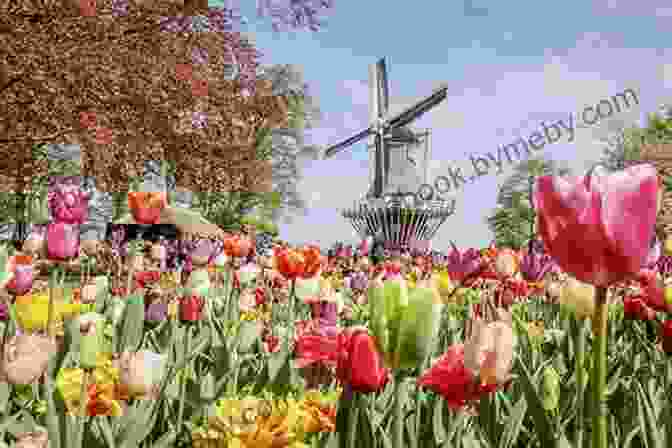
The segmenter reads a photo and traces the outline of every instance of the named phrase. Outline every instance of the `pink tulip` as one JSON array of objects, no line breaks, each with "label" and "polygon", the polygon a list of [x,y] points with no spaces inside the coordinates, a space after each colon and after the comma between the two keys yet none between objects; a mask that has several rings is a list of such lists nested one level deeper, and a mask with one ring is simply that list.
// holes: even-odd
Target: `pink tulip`
[{"label": "pink tulip", "polygon": [[538,216],[538,229],[548,251],[562,269],[579,280],[600,287],[605,287],[636,274],[647,260],[656,222],[656,206],[659,186],[655,168],[647,164],[642,164],[611,174],[605,174],[599,166],[583,178],[569,178],[545,176],[538,179],[534,200]]},{"label": "pink tulip", "polygon": [[88,216],[88,203],[91,197],[90,193],[83,192],[80,186],[80,176],[71,176],[69,177],[62,177],[50,186],[48,196],[49,205],[54,221],[70,224],[83,224],[86,220]]},{"label": "pink tulip", "polygon": [[25,295],[31,290],[35,275],[34,269],[32,265],[16,265],[14,269],[14,275],[11,281],[6,285],[6,289],[11,293],[15,295]]},{"label": "pink tulip", "polygon": [[79,249],[79,226],[60,222],[53,222],[48,225],[47,230],[47,255],[49,259],[63,261],[76,257]]}]

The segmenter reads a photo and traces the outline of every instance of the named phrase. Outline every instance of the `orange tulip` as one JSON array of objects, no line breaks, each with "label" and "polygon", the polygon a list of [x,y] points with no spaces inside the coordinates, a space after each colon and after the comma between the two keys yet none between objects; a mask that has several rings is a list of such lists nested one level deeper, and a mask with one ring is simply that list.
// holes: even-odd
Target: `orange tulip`
[{"label": "orange tulip", "polygon": [[248,256],[252,248],[252,242],[249,238],[238,235],[236,235],[229,238],[225,239],[224,244],[224,251],[227,256],[240,258]]},{"label": "orange tulip", "polygon": [[139,224],[158,224],[160,219],[161,210],[166,206],[166,194],[163,192],[128,192],[128,204],[134,219]]},{"label": "orange tulip", "polygon": [[318,247],[308,246],[297,250],[293,249],[275,249],[275,257],[277,265],[277,269],[286,279],[295,279],[299,277],[306,278],[312,278],[319,272],[322,266],[323,258]]}]

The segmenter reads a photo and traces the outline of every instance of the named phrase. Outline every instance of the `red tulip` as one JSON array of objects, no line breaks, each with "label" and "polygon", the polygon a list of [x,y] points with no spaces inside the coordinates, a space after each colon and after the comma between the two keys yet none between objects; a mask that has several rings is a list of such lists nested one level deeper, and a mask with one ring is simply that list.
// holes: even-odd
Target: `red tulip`
[{"label": "red tulip", "polygon": [[418,385],[428,388],[441,395],[452,409],[458,409],[481,398],[481,396],[495,391],[499,385],[493,384],[482,384],[478,382],[475,374],[464,365],[464,344],[455,344],[448,348],[447,352],[428,370],[418,379]]},{"label": "red tulip", "polygon": [[655,168],[650,165],[640,164],[606,176],[599,167],[585,177],[572,179],[547,176],[539,178],[535,195],[535,204],[538,214],[538,226],[541,237],[550,254],[562,269],[579,280],[600,287],[605,287],[625,279],[637,273],[647,260],[657,214],[656,207],[659,187]]},{"label": "red tulip", "polygon": [[255,300],[256,306],[260,306],[266,303],[266,296],[265,291],[262,287],[257,287],[255,290]]},{"label": "red tulip", "polygon": [[376,392],[384,388],[389,379],[389,370],[384,367],[383,359],[377,350],[374,338],[363,328],[345,330],[338,335],[337,369],[336,374],[339,381],[344,384],[348,384],[352,391],[366,393]]},{"label": "red tulip", "polygon": [[629,319],[636,320],[639,316],[641,311],[640,311],[644,304],[642,300],[638,298],[623,298],[624,312],[624,318]]},{"label": "red tulip", "polygon": [[298,335],[295,346],[295,363],[297,368],[303,368],[315,363],[322,363],[329,366],[335,366],[337,361],[338,347],[339,340],[337,334],[329,335],[322,335],[309,332]]},{"label": "red tulip", "polygon": [[47,243],[47,257],[51,260],[55,260],[62,261],[74,258],[78,255],[79,245],[79,226],[74,224],[69,224],[58,222],[53,222],[47,225],[46,237]]},{"label": "red tulip", "polygon": [[201,318],[204,305],[204,299],[200,297],[196,296],[189,296],[187,297],[183,297],[180,301],[180,305],[179,309],[180,313],[180,320],[184,322],[195,322],[200,320]]},{"label": "red tulip", "polygon": [[665,300],[664,286],[661,279],[657,277],[655,271],[647,269],[643,269],[638,272],[637,277],[642,289],[642,293],[641,298],[646,305],[657,311],[664,312],[672,312],[672,305]]}]

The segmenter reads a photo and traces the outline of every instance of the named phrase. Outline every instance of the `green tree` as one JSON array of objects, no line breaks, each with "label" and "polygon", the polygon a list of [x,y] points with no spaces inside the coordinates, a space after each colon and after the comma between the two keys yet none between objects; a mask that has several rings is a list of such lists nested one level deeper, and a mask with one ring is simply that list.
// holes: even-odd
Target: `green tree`
[{"label": "green tree", "polygon": [[497,199],[497,207],[486,219],[489,228],[494,235],[496,246],[509,247],[518,249],[528,242],[535,234],[536,214],[531,199],[535,181],[538,177],[548,175],[570,175],[570,169],[559,165],[555,160],[540,158],[531,158],[516,166],[512,175],[508,177],[500,189]]}]

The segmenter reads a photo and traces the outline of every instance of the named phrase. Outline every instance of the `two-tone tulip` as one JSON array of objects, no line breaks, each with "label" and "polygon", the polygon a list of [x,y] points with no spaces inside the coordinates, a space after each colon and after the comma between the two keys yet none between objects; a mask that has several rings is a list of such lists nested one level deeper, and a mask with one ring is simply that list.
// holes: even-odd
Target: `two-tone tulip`
[{"label": "two-tone tulip", "polygon": [[437,334],[441,315],[442,304],[439,294],[435,289],[423,284],[409,291],[406,281],[402,277],[384,281],[377,279],[370,284],[368,291],[368,299],[370,306],[371,320],[370,327],[387,366],[393,369],[412,369],[418,367],[425,359],[431,349],[431,345]]}]

